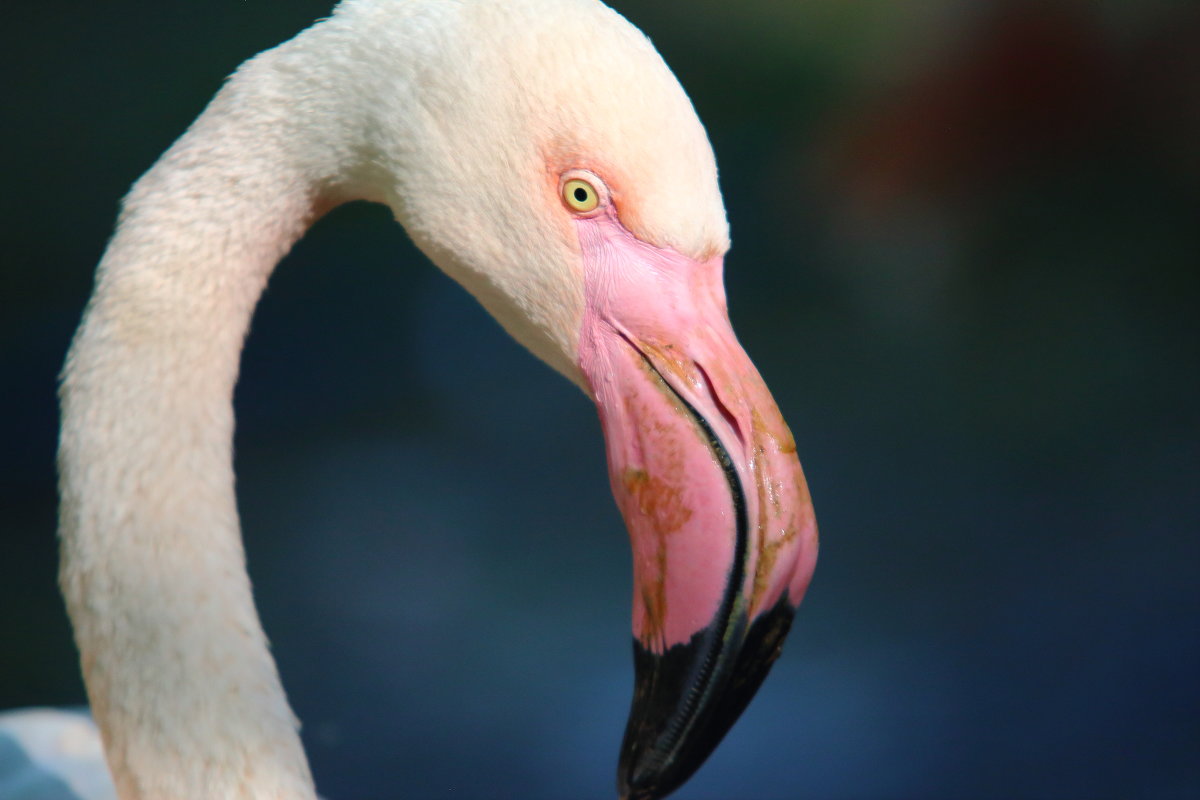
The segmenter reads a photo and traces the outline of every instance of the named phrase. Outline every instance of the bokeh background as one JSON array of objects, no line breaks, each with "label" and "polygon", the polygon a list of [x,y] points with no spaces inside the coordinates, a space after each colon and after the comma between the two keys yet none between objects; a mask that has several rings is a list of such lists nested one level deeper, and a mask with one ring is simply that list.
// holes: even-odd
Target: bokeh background
[{"label": "bokeh background", "polygon": [[[819,569],[782,660],[741,722],[679,798],[1183,798],[1200,794],[1200,324],[1200,6],[1185,0],[871,0],[621,0],[613,4],[652,37],[691,95],[717,150],[735,245],[726,266],[733,322],[796,433],[824,534]],[[622,525],[608,493],[599,424],[580,393],[509,340],[471,298],[428,264],[383,208],[357,204],[324,218],[277,270],[255,320],[237,393],[237,468],[247,551],[259,603],[324,796],[335,798],[447,797],[608,798],[631,687],[628,554]],[[236,64],[329,11],[326,1],[9,4],[0,35],[3,89],[0,304],[0,708],[84,701],[68,627],[55,587],[55,377],[124,190],[189,123]]]}]

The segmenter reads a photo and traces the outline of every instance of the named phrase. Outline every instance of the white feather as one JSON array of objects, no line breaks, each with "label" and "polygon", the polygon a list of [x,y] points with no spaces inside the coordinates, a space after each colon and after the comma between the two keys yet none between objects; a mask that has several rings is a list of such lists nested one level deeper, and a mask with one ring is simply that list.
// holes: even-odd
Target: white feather
[{"label": "white feather", "polygon": [[107,769],[98,731],[86,713],[46,709],[29,709],[0,714],[0,798],[7,800],[116,800],[116,793]]},{"label": "white feather", "polygon": [[186,133],[132,189],[97,273],[96,288],[70,352],[62,382],[61,490],[62,586],[82,657],[83,675],[121,798],[314,798],[308,765],[253,603],[242,550],[232,471],[233,393],[242,342],[255,304],[274,266],[315,217],[337,203],[359,197],[388,203],[419,246],[481,301],[515,337],[578,384],[576,349],[583,301],[578,246],[557,195],[558,176],[565,167],[587,168],[605,177],[626,226],[645,241],[698,257],[723,251],[729,244],[711,148],[687,98],[645,37],[596,0],[346,0],[330,18],[243,65]]}]

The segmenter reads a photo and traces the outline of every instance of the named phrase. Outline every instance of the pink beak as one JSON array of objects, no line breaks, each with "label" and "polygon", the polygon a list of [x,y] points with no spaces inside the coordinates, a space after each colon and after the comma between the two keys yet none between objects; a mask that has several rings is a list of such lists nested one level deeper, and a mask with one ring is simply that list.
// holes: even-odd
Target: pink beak
[{"label": "pink beak", "polygon": [[580,365],[596,401],[607,445],[611,486],[630,533],[634,564],[635,695],[621,756],[618,785],[623,798],[646,800],[666,796],[698,768],[740,715],[778,656],[794,612],[810,581],[817,554],[816,523],[793,439],[763,381],[735,339],[726,311],[720,256],[701,262],[638,241],[609,210],[577,221],[585,271],[586,303],[580,342]]}]

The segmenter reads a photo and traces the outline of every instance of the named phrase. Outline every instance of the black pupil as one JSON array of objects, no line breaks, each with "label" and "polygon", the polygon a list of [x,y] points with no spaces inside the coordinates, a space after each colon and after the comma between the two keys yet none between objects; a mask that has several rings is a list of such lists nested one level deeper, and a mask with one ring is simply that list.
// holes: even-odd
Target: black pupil
[{"label": "black pupil", "polygon": [[581,187],[576,187],[573,192],[573,195],[577,202],[583,202],[587,200],[588,196],[587,190]]}]

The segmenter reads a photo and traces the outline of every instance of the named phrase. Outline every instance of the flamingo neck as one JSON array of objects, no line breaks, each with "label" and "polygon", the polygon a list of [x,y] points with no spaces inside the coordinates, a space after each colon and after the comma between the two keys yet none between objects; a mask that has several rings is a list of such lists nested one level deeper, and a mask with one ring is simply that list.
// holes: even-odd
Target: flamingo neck
[{"label": "flamingo neck", "polygon": [[319,211],[335,202],[320,190],[322,171],[285,129],[286,105],[275,98],[273,74],[263,59],[244,66],[191,128],[134,187],[125,202],[117,230],[98,268],[95,290],[70,351],[62,380],[60,580],[82,658],[83,676],[121,798],[315,798],[313,783],[287,700],[254,606],[243,554],[234,492],[232,395],[243,341],[253,308],[273,267]]}]

